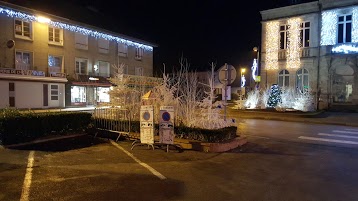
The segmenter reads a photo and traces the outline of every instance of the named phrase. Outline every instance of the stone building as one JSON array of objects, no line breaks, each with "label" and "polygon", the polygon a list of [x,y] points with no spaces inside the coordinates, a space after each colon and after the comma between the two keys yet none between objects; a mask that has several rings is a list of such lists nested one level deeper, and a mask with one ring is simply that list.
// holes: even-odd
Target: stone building
[{"label": "stone building", "polygon": [[261,11],[262,21],[262,28],[260,70],[261,80],[260,87],[264,88],[268,88],[273,84],[277,84],[282,87],[294,87],[299,91],[309,91],[315,98],[317,103],[317,109],[344,108],[358,108],[358,69],[357,65],[358,41],[358,0],[320,0],[307,3],[302,3],[284,7]]},{"label": "stone building", "polygon": [[115,75],[116,70],[112,65],[124,65],[124,73],[140,79],[147,80],[153,75],[153,52],[154,44],[97,27],[68,19],[21,6],[0,1],[0,108],[10,107],[19,108],[62,108],[68,106],[77,106],[96,105],[109,102],[108,92],[112,85],[107,79]]}]

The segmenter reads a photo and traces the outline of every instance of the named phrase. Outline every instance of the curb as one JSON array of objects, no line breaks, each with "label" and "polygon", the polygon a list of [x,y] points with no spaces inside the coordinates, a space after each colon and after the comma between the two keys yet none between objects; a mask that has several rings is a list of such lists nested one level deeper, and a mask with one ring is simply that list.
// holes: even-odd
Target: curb
[{"label": "curb", "polygon": [[183,142],[177,142],[176,144],[180,145],[183,149],[188,149],[198,151],[209,152],[216,153],[225,152],[243,145],[247,143],[247,138],[245,137],[238,137],[230,141],[219,143],[206,143],[197,141],[193,141],[187,140],[186,142],[181,140],[179,140]]},{"label": "curb", "polygon": [[[174,145],[178,145],[181,149],[192,150],[196,151],[209,152],[214,152],[216,153],[221,152],[225,152],[243,145],[248,142],[246,137],[237,137],[233,139],[225,142],[213,143],[202,142],[193,140],[190,140],[178,138],[174,138]],[[140,138],[140,134],[138,133],[131,133],[130,135],[126,135],[125,137],[131,140],[139,140]],[[160,136],[156,136],[153,138],[157,141],[159,140],[158,137]]]}]

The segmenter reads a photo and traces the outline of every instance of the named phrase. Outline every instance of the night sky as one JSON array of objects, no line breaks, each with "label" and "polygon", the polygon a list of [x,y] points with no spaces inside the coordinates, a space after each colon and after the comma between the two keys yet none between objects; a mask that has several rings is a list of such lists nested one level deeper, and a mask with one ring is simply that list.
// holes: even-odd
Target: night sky
[{"label": "night sky", "polygon": [[254,46],[259,46],[261,41],[261,18],[260,11],[288,5],[289,0],[263,0],[259,1],[251,0],[247,1],[229,0],[183,0],[179,1],[171,0],[154,0],[150,1],[140,0],[129,0],[125,1],[117,0],[113,2],[102,0],[26,0],[8,0],[8,2],[16,2],[28,7],[89,24],[147,41],[159,46],[154,49],[154,67],[156,76],[161,74],[164,62],[167,71],[179,67],[179,59],[183,56],[190,64],[190,68],[199,71],[211,69],[209,65],[212,62],[216,63],[217,68],[227,63],[237,67],[245,66],[249,67],[255,55],[252,50]]}]

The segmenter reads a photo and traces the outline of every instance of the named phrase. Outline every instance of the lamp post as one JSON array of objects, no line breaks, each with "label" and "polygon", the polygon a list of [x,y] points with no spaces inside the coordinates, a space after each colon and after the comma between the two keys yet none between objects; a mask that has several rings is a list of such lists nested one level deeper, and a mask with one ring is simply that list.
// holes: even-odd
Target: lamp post
[{"label": "lamp post", "polygon": [[241,68],[240,73],[241,77],[240,75],[241,79],[240,77],[241,81],[241,94],[242,96],[245,95],[245,89],[246,79],[244,73],[246,72],[246,68]]},{"label": "lamp post", "polygon": [[[254,47],[253,50],[255,52],[257,52],[256,57],[257,65],[257,69],[255,73],[256,78],[255,79],[255,84],[256,84],[259,82],[257,81],[260,69],[259,66],[260,68],[260,51],[259,47]],[[266,77],[267,79],[267,75],[266,73]]]}]

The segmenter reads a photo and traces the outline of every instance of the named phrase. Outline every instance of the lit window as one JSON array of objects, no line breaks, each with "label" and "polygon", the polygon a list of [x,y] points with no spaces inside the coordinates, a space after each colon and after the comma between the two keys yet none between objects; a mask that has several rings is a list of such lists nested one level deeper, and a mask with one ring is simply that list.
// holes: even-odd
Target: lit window
[{"label": "lit window", "polygon": [[303,68],[298,70],[296,76],[297,74],[296,81],[296,86],[297,90],[301,91],[302,92],[306,92],[309,88],[309,74],[307,69]]},{"label": "lit window", "polygon": [[349,15],[343,15],[338,17],[338,43],[347,43],[351,42],[352,36],[352,16],[351,14]]},{"label": "lit window", "polygon": [[49,43],[51,44],[62,45],[63,43],[63,30],[59,28],[52,27],[48,27],[49,33]]},{"label": "lit window", "polygon": [[31,70],[31,67],[32,53],[28,52],[18,51],[16,51],[15,61],[16,69],[23,70]]},{"label": "lit window", "polygon": [[19,19],[15,19],[15,35],[18,39],[19,38],[31,39],[32,35],[32,26],[31,22],[24,21]]},{"label": "lit window", "polygon": [[85,74],[87,73],[87,69],[88,61],[87,59],[77,58],[76,57],[75,66],[75,73],[80,74]]},{"label": "lit window", "polygon": [[281,87],[288,87],[289,85],[289,72],[286,70],[282,70],[279,72],[278,81],[278,85]]},{"label": "lit window", "polygon": [[107,87],[98,87],[97,90],[98,102],[110,102],[110,96],[108,92],[109,92],[109,88]]}]

